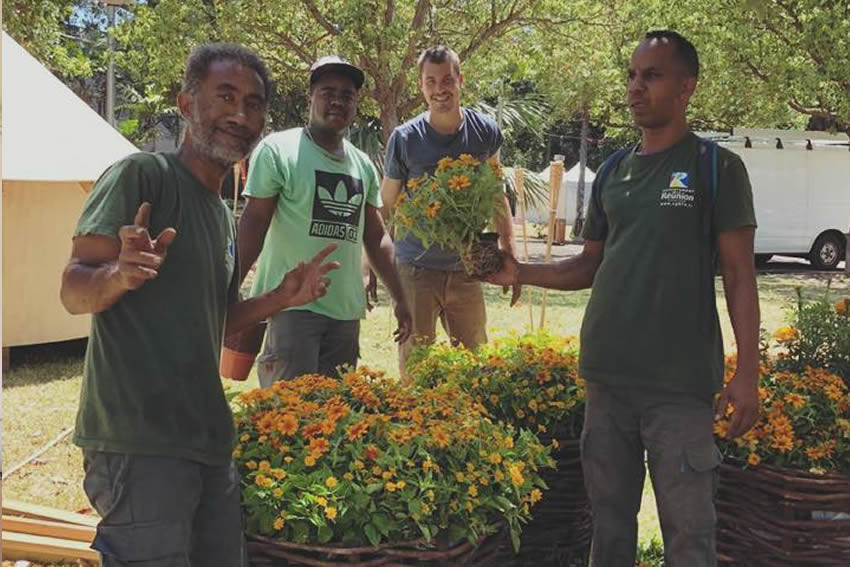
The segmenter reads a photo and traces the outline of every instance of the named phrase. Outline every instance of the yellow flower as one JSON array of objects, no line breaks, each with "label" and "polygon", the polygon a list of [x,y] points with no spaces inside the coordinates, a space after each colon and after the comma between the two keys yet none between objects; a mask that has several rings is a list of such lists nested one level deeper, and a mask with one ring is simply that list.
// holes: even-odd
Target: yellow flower
[{"label": "yellow flower", "polygon": [[245,433],[240,436],[240,440],[241,442],[245,442],[249,440],[250,439],[250,435],[246,433]]},{"label": "yellow flower", "polygon": [[264,487],[266,483],[267,477],[266,477],[262,474],[258,474],[255,478],[255,483],[257,486]]},{"label": "yellow flower", "polygon": [[277,518],[274,522],[273,526],[276,531],[279,531],[283,529],[285,522],[286,521],[282,518]]},{"label": "yellow flower", "polygon": [[406,484],[406,482],[402,480],[401,480],[396,483],[396,488],[400,490],[405,488]]},{"label": "yellow flower", "polygon": [[471,513],[472,512],[474,508],[473,504],[469,501],[468,500],[465,504],[465,507],[467,511]]},{"label": "yellow flower", "polygon": [[525,418],[526,414],[525,413],[522,409],[518,409],[516,412],[516,414],[517,418],[521,419]]},{"label": "yellow flower", "polygon": [[472,497],[476,497],[478,494],[478,490],[476,486],[474,485],[470,485],[468,489],[468,495]]},{"label": "yellow flower", "polygon": [[524,482],[524,478],[518,464],[511,464],[507,469],[509,474],[511,478],[511,482],[516,486],[521,486]]},{"label": "yellow flower", "polygon": [[422,177],[409,179],[407,183],[407,187],[412,190],[414,190],[418,188],[422,183],[424,179],[423,175]]},{"label": "yellow flower", "polygon": [[392,478],[393,474],[393,473],[389,471],[386,471],[381,474],[383,480],[388,480]]},{"label": "yellow flower", "polygon": [[457,483],[458,482],[463,482],[465,481],[465,477],[464,473],[460,472],[456,472],[455,475]]},{"label": "yellow flower", "polygon": [[277,499],[281,499],[283,495],[283,490],[280,488],[275,488],[272,493],[274,498]]},{"label": "yellow flower", "polygon": [[331,476],[326,479],[325,484],[328,488],[332,489],[334,488],[338,485],[338,481],[337,480],[334,476]]},{"label": "yellow flower", "polygon": [[348,481],[353,481],[354,477],[354,476],[351,472],[347,472],[343,474],[343,477]]},{"label": "yellow flower", "polygon": [[531,491],[530,496],[530,501],[532,505],[536,504],[538,502],[542,499],[543,495],[541,491],[536,488]]},{"label": "yellow flower", "polygon": [[268,440],[268,436],[266,435],[261,435],[258,439],[258,443],[263,444],[265,444]]},{"label": "yellow flower", "polygon": [[323,508],[327,507],[328,503],[327,499],[321,496],[317,496],[316,498],[315,496],[315,501]]},{"label": "yellow flower", "polygon": [[383,471],[382,471],[381,467],[376,465],[372,469],[372,474],[376,476],[381,476]]},{"label": "yellow flower", "polygon": [[751,466],[755,466],[759,464],[761,459],[759,455],[755,453],[750,453],[748,456],[747,461]]},{"label": "yellow flower", "polygon": [[316,457],[315,459],[314,455],[310,454],[311,455],[306,456],[304,460],[306,466],[310,467],[315,466],[316,462]]},{"label": "yellow flower", "polygon": [[436,172],[444,171],[452,167],[454,160],[450,157],[445,157],[439,160],[436,168]]},{"label": "yellow flower", "polygon": [[786,342],[794,339],[798,336],[798,332],[795,328],[788,326],[784,326],[776,330],[773,336],[778,342]]},{"label": "yellow flower", "polygon": [[397,488],[396,484],[392,482],[386,482],[385,485],[385,489],[389,492],[395,492]]},{"label": "yellow flower", "polygon": [[257,469],[257,463],[253,461],[248,461],[245,466],[250,470],[254,470]]},{"label": "yellow flower", "polygon": [[429,489],[430,490],[426,491],[425,495],[428,499],[432,501],[435,499],[435,495],[434,491]]},{"label": "yellow flower", "polygon": [[325,514],[328,519],[332,521],[337,517],[337,509],[334,507],[329,507],[325,509]]},{"label": "yellow flower", "polygon": [[277,468],[271,470],[271,474],[278,480],[283,480],[287,475],[287,473],[282,469]]},{"label": "yellow flower", "polygon": [[505,436],[503,439],[503,447],[507,449],[510,449],[514,447],[514,443],[513,438],[509,436]]},{"label": "yellow flower", "polygon": [[294,460],[293,457],[289,456],[285,456],[284,459],[285,463],[289,464]]},{"label": "yellow flower", "polygon": [[489,461],[494,464],[500,464],[502,461],[502,456],[498,453],[492,453],[489,457]]}]

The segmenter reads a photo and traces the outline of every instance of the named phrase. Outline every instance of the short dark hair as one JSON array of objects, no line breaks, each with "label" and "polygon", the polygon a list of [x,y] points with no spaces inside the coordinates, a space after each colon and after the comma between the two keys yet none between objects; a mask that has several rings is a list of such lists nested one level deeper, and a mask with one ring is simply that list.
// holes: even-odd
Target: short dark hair
[{"label": "short dark hair", "polygon": [[211,65],[218,61],[232,61],[254,70],[259,76],[263,84],[266,101],[270,99],[273,88],[268,69],[264,62],[255,52],[244,46],[232,43],[206,43],[195,48],[187,59],[182,88],[185,93],[195,94],[201,82],[208,76]]},{"label": "short dark hair", "polygon": [[443,45],[439,45],[424,50],[420,55],[418,59],[419,74],[421,75],[424,65],[427,62],[439,64],[447,61],[451,62],[453,69],[460,75],[460,59],[457,53],[451,49]]},{"label": "short dark hair", "polygon": [[645,37],[646,40],[657,39],[663,39],[669,41],[674,47],[674,52],[675,56],[683,66],[688,75],[698,79],[700,67],[697,51],[694,45],[687,39],[677,32],[670,30],[654,30],[648,32]]}]

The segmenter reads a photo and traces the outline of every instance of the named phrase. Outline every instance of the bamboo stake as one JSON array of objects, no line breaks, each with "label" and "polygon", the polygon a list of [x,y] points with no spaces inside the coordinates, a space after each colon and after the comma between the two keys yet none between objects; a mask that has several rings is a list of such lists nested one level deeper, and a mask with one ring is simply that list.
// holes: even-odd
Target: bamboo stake
[{"label": "bamboo stake", "polygon": [[[517,190],[519,196],[522,225],[522,236],[524,252],[523,262],[528,262],[529,258],[528,239],[527,235],[526,218],[527,207],[526,196],[524,185],[524,170],[519,167],[514,168],[515,175],[515,179]],[[526,291],[529,313],[529,319],[530,331],[534,331],[533,306],[533,301],[532,288]]]},{"label": "bamboo stake", "polygon": [[[547,264],[551,263],[551,251],[554,237],[556,212],[559,199],[559,193],[564,171],[563,159],[550,162],[550,201],[549,222],[547,234],[546,259]],[[547,290],[543,289],[541,313],[539,328],[545,328],[545,320],[547,297]]]}]

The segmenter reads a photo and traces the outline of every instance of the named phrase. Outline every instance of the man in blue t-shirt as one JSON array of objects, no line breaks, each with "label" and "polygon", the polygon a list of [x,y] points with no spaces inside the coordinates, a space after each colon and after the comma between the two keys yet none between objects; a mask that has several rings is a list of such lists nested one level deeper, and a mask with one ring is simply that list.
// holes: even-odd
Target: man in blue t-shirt
[{"label": "man in blue t-shirt", "polygon": [[[389,138],[381,193],[388,215],[408,180],[434,171],[440,159],[468,153],[482,162],[496,155],[503,141],[501,131],[493,120],[477,112],[460,106],[460,94],[464,78],[460,70],[460,59],[454,51],[443,46],[428,48],[419,57],[419,85],[429,110],[396,128]],[[430,344],[434,339],[438,316],[454,344],[462,344],[470,349],[486,342],[486,311],[480,282],[466,276],[456,254],[435,246],[426,249],[418,238],[411,234],[395,242],[395,254],[398,270],[413,319],[413,334],[398,347],[402,375],[407,357],[414,344]],[[512,218],[506,216],[493,219],[500,238],[500,248],[511,254],[513,249]],[[515,285],[513,301],[519,297],[520,287]]]}]

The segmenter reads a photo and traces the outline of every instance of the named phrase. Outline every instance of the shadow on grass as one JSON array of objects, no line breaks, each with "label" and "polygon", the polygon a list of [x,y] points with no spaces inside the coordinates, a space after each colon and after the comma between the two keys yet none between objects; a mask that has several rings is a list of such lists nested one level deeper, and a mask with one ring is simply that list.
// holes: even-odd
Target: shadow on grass
[{"label": "shadow on grass", "polygon": [[12,347],[10,354],[10,368],[3,376],[3,389],[47,383],[54,381],[74,379],[82,375],[84,357],[88,338],[44,344]]},{"label": "shadow on grass", "polygon": [[805,300],[818,300],[827,297],[836,302],[840,297],[850,296],[850,279],[839,272],[834,274],[821,272],[814,273],[758,274],[759,293],[763,299],[772,297],[788,301],[789,305],[797,300],[796,288],[801,287],[802,295]]}]

